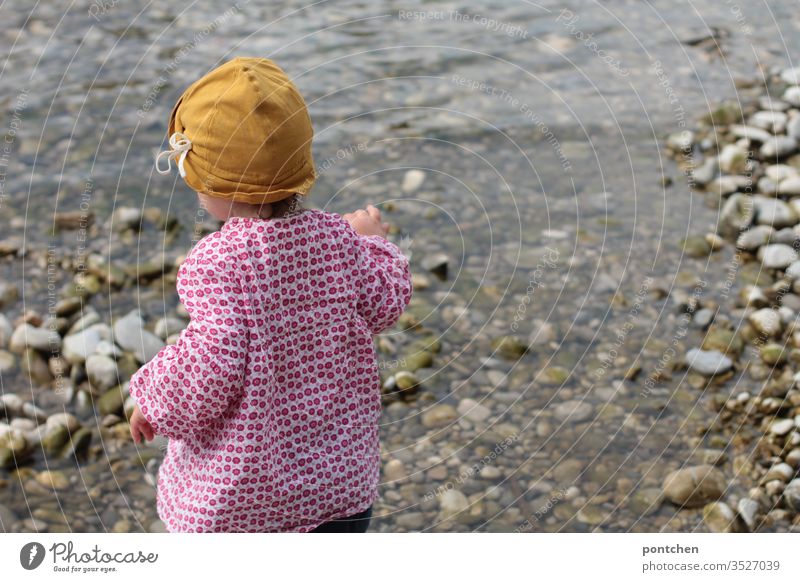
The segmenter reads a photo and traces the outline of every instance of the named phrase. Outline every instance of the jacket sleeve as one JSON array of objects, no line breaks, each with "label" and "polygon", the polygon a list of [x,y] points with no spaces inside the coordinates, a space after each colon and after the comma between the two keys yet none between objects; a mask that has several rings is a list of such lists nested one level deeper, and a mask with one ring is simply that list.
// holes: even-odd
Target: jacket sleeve
[{"label": "jacket sleeve", "polygon": [[177,283],[180,299],[190,316],[190,324],[181,332],[177,342],[164,348],[131,378],[129,390],[157,434],[176,439],[188,437],[207,428],[241,397],[248,346],[248,334],[246,314],[247,305],[230,262],[215,254],[208,257],[187,258],[180,270]]},{"label": "jacket sleeve", "polygon": [[366,322],[371,332],[377,334],[395,324],[411,300],[412,286],[408,259],[397,246],[381,236],[361,236],[352,231],[351,241],[356,249],[356,276],[357,312]]}]

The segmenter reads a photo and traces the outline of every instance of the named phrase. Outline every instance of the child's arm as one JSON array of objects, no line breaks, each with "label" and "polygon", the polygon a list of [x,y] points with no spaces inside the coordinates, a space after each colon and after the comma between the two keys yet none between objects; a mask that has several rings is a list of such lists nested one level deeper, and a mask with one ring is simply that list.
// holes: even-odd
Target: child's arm
[{"label": "child's arm", "polygon": [[177,342],[164,348],[131,378],[129,391],[138,404],[142,414],[157,434],[176,439],[185,438],[208,427],[217,419],[240,397],[248,344],[248,333],[245,316],[246,303],[231,265],[217,255],[187,259],[179,273],[178,289],[181,299],[191,318],[188,327],[182,331]]},{"label": "child's arm", "polygon": [[356,232],[349,232],[347,243],[351,244],[355,253],[356,265],[354,270],[358,292],[357,311],[365,320],[371,332],[377,334],[396,323],[410,301],[412,290],[411,278],[408,260],[398,247],[384,238],[389,225],[381,222],[380,212],[373,206],[368,206],[366,210],[362,210],[344,216]]}]

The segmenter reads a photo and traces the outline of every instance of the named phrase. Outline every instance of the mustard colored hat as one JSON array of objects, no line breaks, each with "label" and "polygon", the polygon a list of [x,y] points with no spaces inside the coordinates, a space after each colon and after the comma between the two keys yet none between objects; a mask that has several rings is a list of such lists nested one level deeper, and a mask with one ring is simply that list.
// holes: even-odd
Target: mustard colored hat
[{"label": "mustard colored hat", "polygon": [[[174,106],[169,120],[170,150],[161,152],[155,161],[158,173],[170,173],[170,160],[177,159],[180,174],[193,190],[214,197],[255,204],[276,202],[296,193],[306,195],[317,179],[311,151],[313,130],[306,104],[296,87],[276,64],[269,59],[238,57],[216,68],[189,86]],[[167,158],[167,169],[160,168],[161,157]]]}]

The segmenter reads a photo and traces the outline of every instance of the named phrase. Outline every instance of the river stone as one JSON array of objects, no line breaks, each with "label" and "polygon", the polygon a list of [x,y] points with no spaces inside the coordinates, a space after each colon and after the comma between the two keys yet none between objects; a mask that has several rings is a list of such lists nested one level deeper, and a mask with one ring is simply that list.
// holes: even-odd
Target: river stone
[{"label": "river stone", "polygon": [[425,428],[437,428],[447,426],[455,422],[459,416],[457,411],[452,405],[446,404],[438,404],[425,411],[422,415],[422,423]]},{"label": "river stone", "polygon": [[56,413],[49,416],[46,422],[46,429],[51,430],[60,427],[65,427],[70,433],[80,428],[80,421],[72,414],[68,412],[62,412],[60,413]]},{"label": "river stone", "polygon": [[664,481],[662,489],[666,499],[678,506],[689,508],[699,508],[722,497],[727,487],[724,475],[717,469],[710,465],[700,465],[677,470],[669,474]]},{"label": "river stone", "polygon": [[439,496],[439,501],[442,519],[450,519],[465,511],[469,508],[469,502],[465,494],[458,490],[454,489],[448,489]]},{"label": "river stone", "polygon": [[416,192],[422,185],[425,180],[426,176],[425,172],[417,169],[407,170],[404,176],[401,187],[402,191],[407,194]]},{"label": "river stone", "polygon": [[770,433],[777,436],[784,436],[786,435],[795,428],[795,424],[794,420],[790,419],[779,419],[781,420],[776,420],[771,423],[769,430]]},{"label": "river stone", "polygon": [[754,207],[752,201],[752,197],[741,194],[734,194],[727,199],[720,212],[719,222],[717,226],[717,232],[723,236],[727,236],[732,238],[738,235],[740,231],[746,229],[752,222],[754,215]]},{"label": "river stone", "polygon": [[141,226],[143,218],[143,212],[141,208],[133,207],[118,207],[112,216],[112,230],[123,231],[129,229],[133,229],[138,230]]},{"label": "river stone", "polygon": [[800,138],[800,114],[791,119],[788,123],[786,127],[786,131],[788,136],[792,138],[796,141]]},{"label": "river stone", "polygon": [[26,348],[31,348],[40,351],[56,351],[60,349],[61,345],[61,336],[56,332],[51,330],[35,327],[27,323],[18,326],[11,337],[9,345],[11,351],[17,353],[23,353]]},{"label": "river stone", "polygon": [[59,454],[59,458],[79,457],[85,454],[91,442],[92,436],[91,430],[87,427],[82,427],[73,434],[61,450]]},{"label": "river stone", "polygon": [[106,390],[120,383],[118,367],[116,362],[109,357],[97,354],[91,354],[86,361],[86,372],[91,385],[101,391]]},{"label": "river stone", "polygon": [[741,233],[736,242],[736,246],[741,249],[754,252],[759,248],[769,243],[776,230],[773,227],[765,225],[757,225]]},{"label": "river stone", "polygon": [[47,427],[41,440],[41,444],[46,454],[51,454],[60,451],[69,439],[69,431],[66,426],[62,425]]},{"label": "river stone", "polygon": [[800,85],[800,67],[796,67],[792,68],[788,68],[783,70],[780,75],[782,80],[789,85]]},{"label": "river stone", "polygon": [[786,125],[787,119],[787,115],[780,111],[759,111],[750,116],[750,125],[760,128],[772,133],[782,133]]},{"label": "river stone", "polygon": [[798,256],[796,251],[791,246],[783,244],[769,244],[760,248],[758,252],[758,257],[762,262],[763,268],[772,269],[784,269],[794,262],[798,260]]},{"label": "river stone", "polygon": [[755,531],[758,521],[758,517],[761,512],[761,506],[755,499],[749,498],[743,498],[738,501],[737,507],[738,513],[744,523],[747,527],[749,531]]},{"label": "river stone", "polygon": [[394,375],[394,382],[397,389],[404,392],[413,393],[417,390],[420,384],[420,380],[416,375],[409,371],[400,371]]},{"label": "river stone", "polygon": [[68,329],[67,336],[73,335],[79,333],[101,321],[100,315],[93,308],[89,307],[84,310],[82,316]]},{"label": "river stone", "polygon": [[24,402],[17,394],[11,393],[6,393],[4,394],[0,394],[0,411],[1,409],[8,418],[12,417],[22,415],[22,411]]},{"label": "river stone", "polygon": [[133,353],[139,363],[146,363],[156,355],[166,344],[161,339],[152,333],[144,329],[144,323],[138,311],[133,311],[124,317],[119,319],[114,324],[113,329],[115,342],[124,349]]},{"label": "river stone", "polygon": [[737,531],[739,528],[737,524],[737,515],[728,505],[723,502],[713,502],[706,505],[703,510],[703,518],[706,525],[711,532],[716,533],[728,533]]},{"label": "river stone", "polygon": [[773,137],[772,134],[761,128],[750,125],[741,125],[737,124],[729,127],[729,131],[735,136],[739,138],[744,138],[752,141],[763,142],[767,141]]},{"label": "river stone", "polygon": [[4,314],[0,314],[0,348],[6,348],[12,336],[13,332],[13,327],[9,320]]},{"label": "river stone", "polygon": [[384,466],[384,476],[387,481],[399,481],[405,479],[407,476],[407,472],[403,463],[400,459],[390,459]]},{"label": "river stone", "polygon": [[782,200],[775,198],[769,198],[762,196],[753,196],[753,202],[755,209],[755,219],[757,224],[771,226],[777,229],[788,226],[792,226],[797,223],[798,219],[797,215],[787,203]]},{"label": "river stone", "polygon": [[737,174],[742,173],[747,169],[748,153],[745,149],[737,145],[731,144],[726,144],[723,148],[719,155],[718,161],[720,169],[724,172],[732,174]]},{"label": "river stone", "polygon": [[125,395],[120,385],[107,391],[98,398],[96,402],[97,409],[102,415],[117,414],[123,410]]},{"label": "river stone", "polygon": [[16,369],[16,357],[12,353],[5,350],[0,350],[0,375],[8,375]]},{"label": "river stone", "polygon": [[706,185],[706,191],[716,195],[721,198],[728,196],[738,191],[741,186],[739,181],[736,176],[723,175],[709,181]]},{"label": "river stone", "polygon": [[554,411],[555,417],[562,421],[579,422],[585,421],[591,417],[593,413],[593,407],[588,403],[577,400],[570,400],[559,404]]},{"label": "river stone", "polygon": [[519,339],[513,336],[502,336],[492,340],[491,345],[492,349],[505,359],[514,360],[518,359],[524,355],[528,350],[528,347]]},{"label": "river stone", "polygon": [[795,469],[786,463],[779,463],[770,467],[770,468],[761,480],[762,485],[768,483],[771,481],[779,481],[785,483],[789,482],[796,473]]},{"label": "river stone", "polygon": [[187,326],[187,322],[181,319],[172,317],[161,317],[156,323],[154,329],[154,333],[163,340],[166,340],[169,336],[180,332]]},{"label": "river stone", "polygon": [[711,182],[716,176],[718,169],[718,161],[716,157],[709,157],[702,164],[692,170],[692,178],[695,183],[701,186],[704,186]]},{"label": "river stone", "polygon": [[800,87],[795,86],[791,86],[787,88],[782,97],[782,100],[795,107],[800,107]]},{"label": "river stone", "polygon": [[770,342],[763,346],[760,351],[760,355],[763,362],[768,365],[773,366],[783,364],[787,361],[789,355],[788,350],[784,349],[784,346],[778,343]]},{"label": "river stone", "polygon": [[447,276],[448,271],[449,257],[443,253],[434,253],[425,255],[421,262],[422,268],[434,274],[441,280],[445,280]]},{"label": "river stone", "polygon": [[759,152],[762,157],[767,160],[783,157],[792,153],[796,150],[797,144],[796,140],[787,136],[780,135],[774,137],[762,145]]},{"label": "river stone", "polygon": [[726,372],[733,367],[733,361],[721,352],[714,350],[703,350],[695,348],[688,351],[686,357],[686,362],[690,369],[705,376],[711,376]]},{"label": "river stone", "polygon": [[93,327],[89,327],[80,332],[66,336],[63,341],[62,354],[67,361],[72,364],[83,364],[89,356],[94,353],[103,338],[99,328]]},{"label": "river stone", "polygon": [[[18,286],[14,283],[0,281],[0,309],[7,307],[17,300],[19,293]],[[8,253],[3,252],[3,242],[0,242],[0,257]]]},{"label": "river stone", "polygon": [[68,488],[70,484],[68,477],[61,471],[50,470],[52,471],[43,471],[36,475],[36,481],[44,487],[51,489],[58,490]]},{"label": "river stone", "polygon": [[800,512],[800,477],[787,484],[782,494],[784,502],[788,507],[797,512]]},{"label": "river stone", "polygon": [[[776,194],[784,196],[796,196],[800,195],[800,176],[790,176],[778,183]],[[791,205],[796,210],[797,210],[797,206]]]},{"label": "river stone", "polygon": [[489,418],[491,412],[489,408],[470,398],[464,398],[458,403],[457,411],[460,415],[469,420],[475,422],[482,422]]},{"label": "river stone", "polygon": [[750,322],[757,331],[762,334],[769,337],[779,336],[783,328],[780,316],[774,309],[768,308],[762,308],[752,313],[748,318]]},{"label": "river stone", "polygon": [[684,130],[682,131],[673,133],[668,136],[666,142],[668,147],[679,152],[687,152],[691,150],[695,141],[695,133],[689,130]]}]

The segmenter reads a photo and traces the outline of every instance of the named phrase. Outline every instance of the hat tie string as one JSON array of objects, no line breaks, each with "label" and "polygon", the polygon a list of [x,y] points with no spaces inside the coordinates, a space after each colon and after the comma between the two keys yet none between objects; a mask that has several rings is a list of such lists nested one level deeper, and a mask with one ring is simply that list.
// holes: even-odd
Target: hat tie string
[{"label": "hat tie string", "polygon": [[[156,158],[156,171],[160,174],[168,174],[171,170],[171,161],[177,158],[177,164],[180,176],[185,178],[186,174],[184,167],[184,161],[188,152],[192,147],[192,143],[186,135],[180,132],[174,132],[169,138],[169,144],[171,149],[160,152]],[[167,168],[160,168],[160,162],[163,156],[167,161]]]}]

